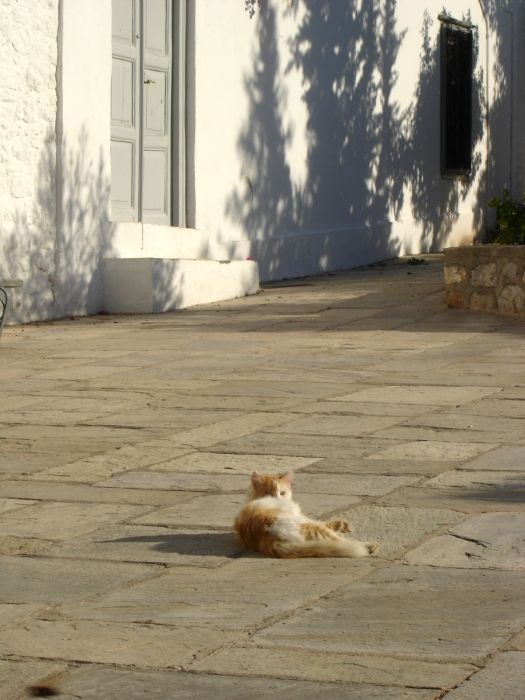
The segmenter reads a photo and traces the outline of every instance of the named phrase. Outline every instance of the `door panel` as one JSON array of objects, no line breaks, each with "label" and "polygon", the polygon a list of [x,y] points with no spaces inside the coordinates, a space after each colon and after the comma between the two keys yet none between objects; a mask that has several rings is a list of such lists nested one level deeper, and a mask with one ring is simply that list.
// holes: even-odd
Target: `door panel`
[{"label": "door panel", "polygon": [[136,33],[136,19],[134,8],[135,0],[112,0],[112,35],[114,40],[121,41],[127,44],[133,43],[133,38]]},{"label": "door panel", "polygon": [[136,159],[134,145],[132,142],[120,141],[113,139],[111,145],[111,166],[112,178],[111,187],[112,207],[121,211],[129,211],[134,209],[136,204],[135,195],[135,169],[134,164]]},{"label": "door panel", "polygon": [[[170,202],[171,176],[170,170],[171,130],[171,72],[172,68],[171,35],[172,18],[171,16],[171,0],[143,0],[144,24],[144,67],[143,134],[144,164],[142,180],[143,195],[143,221],[149,223],[171,224]],[[162,186],[160,180],[161,174],[164,179]]]},{"label": "door panel", "polygon": [[140,159],[141,136],[139,126],[141,77],[140,56],[140,45],[137,33],[140,18],[139,9],[139,0],[112,0],[112,20],[113,50],[111,96],[111,195],[112,221],[139,221]]},{"label": "door panel", "polygon": [[169,11],[167,0],[146,0],[145,7],[145,50],[152,51],[165,55],[169,53],[168,41],[169,33]]},{"label": "door panel", "polygon": [[119,58],[114,57],[112,63],[111,109],[111,115],[112,123],[116,125],[128,127],[134,127],[135,81],[135,61]]},{"label": "door panel", "polygon": [[167,135],[167,119],[168,95],[169,91],[168,86],[168,77],[167,72],[145,69],[144,73],[145,77],[144,100],[144,126],[145,134],[149,136],[163,136]]},{"label": "door panel", "polygon": [[143,154],[144,174],[143,201],[143,220],[156,223],[161,223],[158,219],[159,212],[163,213],[167,210],[167,205],[168,153],[164,150],[159,150],[145,149]]}]

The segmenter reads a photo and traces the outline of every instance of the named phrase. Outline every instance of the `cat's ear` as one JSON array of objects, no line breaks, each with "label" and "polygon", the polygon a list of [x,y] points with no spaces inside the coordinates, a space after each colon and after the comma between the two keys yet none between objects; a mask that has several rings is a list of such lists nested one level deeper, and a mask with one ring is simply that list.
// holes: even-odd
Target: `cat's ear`
[{"label": "cat's ear", "polygon": [[256,487],[260,485],[262,481],[262,477],[260,476],[258,472],[254,471],[252,474],[251,478],[251,482],[253,487]]},{"label": "cat's ear", "polygon": [[291,485],[293,481],[294,475],[293,471],[290,471],[280,477],[281,481],[283,481],[289,485],[291,486]]}]

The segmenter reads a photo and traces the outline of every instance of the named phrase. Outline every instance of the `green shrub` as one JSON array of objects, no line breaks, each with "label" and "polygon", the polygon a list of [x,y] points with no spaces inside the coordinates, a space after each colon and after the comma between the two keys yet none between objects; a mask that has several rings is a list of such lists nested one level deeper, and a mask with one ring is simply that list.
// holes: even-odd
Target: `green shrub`
[{"label": "green shrub", "polygon": [[488,207],[496,209],[496,214],[497,230],[493,242],[500,244],[525,244],[525,193],[522,197],[521,203],[511,197],[509,192],[506,188],[503,192],[502,197],[493,197],[488,202]]}]

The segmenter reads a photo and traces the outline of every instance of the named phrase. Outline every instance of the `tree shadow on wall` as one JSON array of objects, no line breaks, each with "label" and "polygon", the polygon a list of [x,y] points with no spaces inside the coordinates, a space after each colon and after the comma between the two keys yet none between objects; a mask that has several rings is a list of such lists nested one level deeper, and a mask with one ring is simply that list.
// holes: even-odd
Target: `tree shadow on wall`
[{"label": "tree shadow on wall", "polygon": [[[490,123],[490,151],[487,176],[487,193],[489,197],[501,194],[504,187],[508,188],[514,197],[520,198],[524,191],[518,187],[525,182],[525,166],[518,162],[513,163],[513,136],[511,123],[519,124],[523,116],[522,100],[514,101],[510,77],[516,69],[513,56],[514,42],[510,39],[515,30],[514,25],[515,15],[511,13],[517,9],[513,0],[499,0],[495,2],[486,2],[487,21],[491,31],[492,75],[491,102],[489,107]],[[495,212],[489,210],[489,217],[495,220]],[[513,175],[517,176],[514,181]],[[512,120],[510,114],[514,115]]]},{"label": "tree shadow on wall", "polygon": [[[263,5],[257,15],[257,43],[251,73],[245,76],[245,87],[249,102],[249,113],[237,144],[242,164],[241,185],[230,195],[225,214],[245,231],[250,241],[251,255],[259,261],[265,279],[278,279],[294,269],[293,254],[299,270],[302,258],[316,256],[316,271],[341,268],[340,260],[355,265],[398,256],[404,243],[394,236],[392,222],[409,218],[416,222],[421,240],[411,242],[415,251],[439,251],[458,218],[459,206],[471,187],[481,187],[484,162],[482,157],[484,72],[479,59],[479,40],[474,40],[473,171],[468,181],[442,181],[439,164],[440,103],[440,51],[430,16],[426,15],[421,29],[420,68],[412,103],[402,106],[396,96],[399,78],[395,65],[407,30],[397,26],[395,0],[378,3],[347,3],[324,0],[304,0],[288,10],[297,22],[297,31],[289,45],[290,64],[281,68],[277,12],[271,3]],[[294,146],[294,124],[290,120],[289,101],[282,78],[282,74],[300,76],[308,142],[304,155],[305,174],[300,183],[290,170],[290,154]]]},{"label": "tree shadow on wall", "polygon": [[[441,90],[441,54],[439,33],[432,32],[433,19],[425,10],[421,36],[420,68],[414,99],[403,126],[405,132],[404,149],[399,162],[399,171],[409,196],[410,213],[420,232],[419,238],[416,242],[418,249],[425,252],[440,251],[458,219],[460,205],[472,190],[475,194],[474,222],[480,232],[484,227],[484,205],[486,158],[483,151],[484,117],[487,106],[484,92],[485,72],[481,64],[479,28],[473,26],[472,87],[472,134],[471,138],[472,158],[470,175],[466,178],[443,179],[440,168]],[[471,24],[470,13],[459,18],[467,24]],[[464,239],[468,238],[467,230]]]},{"label": "tree shadow on wall", "polygon": [[38,165],[36,198],[31,210],[20,209],[15,215],[13,228],[3,241],[3,265],[10,275],[22,278],[24,282],[23,290],[16,295],[12,319],[23,321],[46,318],[56,318],[99,311],[102,297],[101,259],[110,253],[113,228],[105,212],[109,211],[110,186],[107,166],[101,153],[95,164],[89,152],[87,128],[83,128],[77,143],[73,146],[64,140],[57,159],[54,132],[49,133]]}]

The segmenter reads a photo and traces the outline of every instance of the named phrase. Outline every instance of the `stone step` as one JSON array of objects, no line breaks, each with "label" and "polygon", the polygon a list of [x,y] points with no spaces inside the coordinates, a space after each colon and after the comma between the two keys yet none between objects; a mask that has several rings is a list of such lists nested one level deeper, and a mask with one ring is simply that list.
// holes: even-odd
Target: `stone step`
[{"label": "stone step", "polygon": [[103,281],[104,293],[103,310],[109,313],[157,313],[254,294],[259,290],[258,264],[250,260],[219,261],[215,260],[153,257],[121,258],[107,258],[103,260]]},{"label": "stone step", "polygon": [[159,258],[182,259],[209,259],[209,238],[207,233],[196,229],[139,223],[116,223],[113,228],[111,236],[111,257],[120,258]]}]

